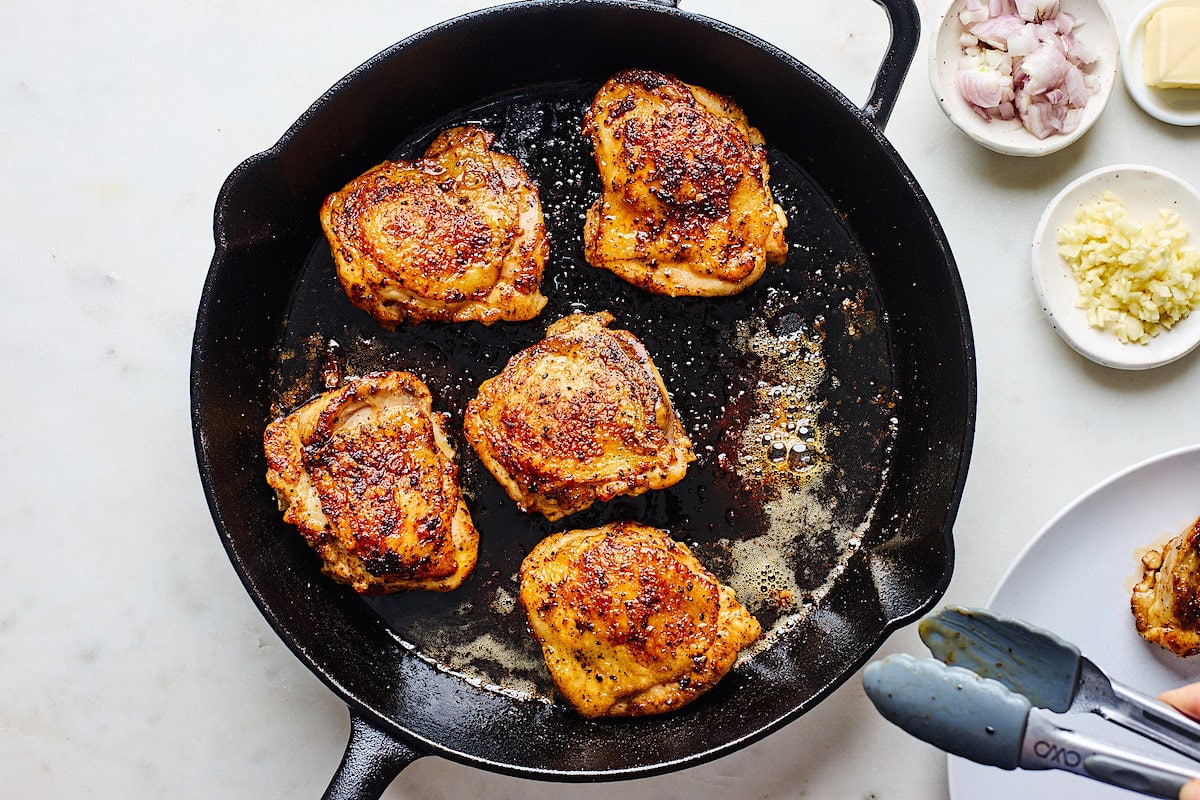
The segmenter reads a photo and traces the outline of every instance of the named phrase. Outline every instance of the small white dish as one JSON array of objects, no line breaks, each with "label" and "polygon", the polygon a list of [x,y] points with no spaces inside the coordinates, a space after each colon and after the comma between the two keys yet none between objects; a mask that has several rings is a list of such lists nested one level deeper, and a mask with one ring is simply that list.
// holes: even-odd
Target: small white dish
[{"label": "small white dish", "polygon": [[1079,293],[1077,283],[1068,265],[1058,254],[1057,231],[1062,225],[1074,222],[1079,209],[1100,199],[1105,190],[1114,191],[1135,221],[1148,222],[1156,218],[1160,209],[1170,209],[1179,213],[1182,225],[1190,232],[1189,244],[1200,246],[1200,194],[1188,184],[1170,173],[1154,167],[1134,165],[1120,165],[1098,169],[1079,178],[1062,190],[1050,203],[1037,226],[1032,249],[1033,282],[1044,312],[1054,329],[1073,349],[1095,362],[1110,367],[1129,370],[1149,369],[1172,362],[1186,355],[1200,344],[1200,309],[1191,314],[1170,329],[1154,337],[1146,344],[1122,344],[1112,331],[1093,328],[1088,324],[1085,311],[1074,306]]},{"label": "small white dish", "polygon": [[[990,610],[1049,630],[1070,641],[1114,679],[1152,695],[1200,679],[1200,658],[1180,658],[1144,640],[1137,634],[1129,605],[1132,588],[1140,574],[1140,553],[1179,534],[1200,515],[1200,443],[1158,455],[1124,470],[1093,487],[1057,514],[1027,545],[1008,568],[985,606]],[[1062,800],[1067,797],[1094,800],[1137,800],[1141,795],[1058,771],[1000,770],[948,755],[949,796],[955,800]],[[1144,752],[1154,745],[1091,714],[1072,714],[1061,719],[1063,726]],[[1186,759],[1156,748],[1154,757],[1186,764]]]},{"label": "small white dish", "polygon": [[953,123],[969,137],[985,147],[1001,154],[1031,157],[1042,156],[1061,150],[1079,139],[1097,120],[1108,101],[1115,83],[1119,57],[1119,41],[1110,12],[1102,0],[1062,0],[1061,10],[1074,16],[1079,23],[1078,34],[1099,56],[1087,72],[1099,80],[1099,88],[1085,106],[1081,123],[1069,134],[1053,134],[1040,140],[1023,127],[1019,120],[985,120],[975,111],[959,92],[957,72],[962,52],[960,37],[964,30],[958,15],[964,0],[952,0],[941,17],[931,40],[929,67],[930,82],[939,105]]},{"label": "small white dish", "polygon": [[1169,6],[1200,7],[1200,0],[1161,0],[1145,8],[1127,30],[1124,40],[1121,59],[1123,80],[1129,94],[1143,111],[1161,121],[1180,126],[1200,126],[1200,89],[1159,89],[1147,86],[1144,81],[1143,63],[1145,26],[1156,11]]}]

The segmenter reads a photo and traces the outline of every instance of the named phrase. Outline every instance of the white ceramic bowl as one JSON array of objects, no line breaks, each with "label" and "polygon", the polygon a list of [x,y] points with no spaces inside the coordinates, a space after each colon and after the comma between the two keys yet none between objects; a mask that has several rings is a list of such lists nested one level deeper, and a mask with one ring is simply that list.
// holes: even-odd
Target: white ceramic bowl
[{"label": "white ceramic bowl", "polygon": [[1200,89],[1158,89],[1147,86],[1144,81],[1143,66],[1145,26],[1153,14],[1160,9],[1169,6],[1200,6],[1200,0],[1161,0],[1150,5],[1142,11],[1127,30],[1124,40],[1121,59],[1123,79],[1128,93],[1146,113],[1164,122],[1184,126],[1200,125]]},{"label": "white ceramic bowl", "polygon": [[1088,100],[1080,125],[1069,134],[1053,134],[1040,140],[1023,127],[1019,120],[984,120],[961,95],[957,83],[957,71],[962,52],[960,37],[964,30],[958,15],[964,0],[953,0],[946,9],[933,33],[930,50],[929,72],[932,88],[940,106],[954,124],[974,141],[996,152],[1011,155],[1034,157],[1056,152],[1076,141],[1095,123],[1107,103],[1116,79],[1119,50],[1118,36],[1109,11],[1102,0],[1062,0],[1061,9],[1079,20],[1078,36],[1097,52],[1098,59],[1087,72],[1099,80],[1099,90]]},{"label": "white ceramic bowl", "polygon": [[1113,332],[1090,327],[1084,310],[1075,307],[1078,291],[1077,283],[1068,265],[1057,253],[1057,229],[1063,225],[1074,222],[1079,209],[1100,199],[1105,190],[1110,190],[1119,196],[1132,219],[1143,223],[1156,219],[1159,209],[1171,209],[1180,215],[1181,223],[1190,233],[1188,244],[1200,247],[1200,194],[1191,186],[1172,174],[1150,166],[1120,165],[1103,168],[1084,175],[1067,186],[1052,200],[1039,222],[1033,242],[1032,259],[1034,286],[1046,316],[1057,333],[1075,350],[1095,362],[1110,367],[1129,370],[1147,369],[1167,364],[1185,356],[1200,344],[1200,309],[1144,344],[1122,344]]}]

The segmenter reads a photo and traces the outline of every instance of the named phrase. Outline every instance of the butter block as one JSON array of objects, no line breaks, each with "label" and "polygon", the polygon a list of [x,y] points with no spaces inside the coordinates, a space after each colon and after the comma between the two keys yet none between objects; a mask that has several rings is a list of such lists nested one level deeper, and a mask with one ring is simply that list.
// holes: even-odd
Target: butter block
[{"label": "butter block", "polygon": [[1146,26],[1144,38],[1144,80],[1147,85],[1156,88],[1200,88],[1200,7],[1176,7],[1163,8],[1153,14]]}]

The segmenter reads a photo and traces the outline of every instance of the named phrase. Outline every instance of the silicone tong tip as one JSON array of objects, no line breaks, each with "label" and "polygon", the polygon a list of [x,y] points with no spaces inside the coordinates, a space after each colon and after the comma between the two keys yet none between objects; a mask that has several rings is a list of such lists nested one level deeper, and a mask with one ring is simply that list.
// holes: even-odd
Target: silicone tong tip
[{"label": "silicone tong tip", "polygon": [[934,659],[920,659],[898,653],[873,663],[864,670],[863,684],[868,696],[882,716],[908,733],[941,749],[982,764],[1013,770],[1019,765],[1024,731],[1030,707],[1027,699],[1010,691],[995,681],[983,678],[966,669],[946,665]]},{"label": "silicone tong tip", "polygon": [[998,680],[1013,691],[1026,696],[1033,705],[1061,713],[1069,709],[1074,698],[1082,664],[1082,655],[1077,647],[1046,630],[984,610],[949,606],[919,622],[919,635],[934,657],[945,663],[964,667],[981,676]]}]

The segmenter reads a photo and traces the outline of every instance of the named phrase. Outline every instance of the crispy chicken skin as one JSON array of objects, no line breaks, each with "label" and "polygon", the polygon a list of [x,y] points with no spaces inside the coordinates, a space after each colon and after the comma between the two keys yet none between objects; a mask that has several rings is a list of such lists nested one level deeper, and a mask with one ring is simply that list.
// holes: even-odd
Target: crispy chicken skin
[{"label": "crispy chicken skin", "polygon": [[594,266],[609,269],[627,281],[650,292],[672,296],[711,296],[737,294],[760,278],[768,264],[782,264],[788,251],[783,232],[788,222],[781,207],[774,203],[768,184],[769,172],[763,137],[732,100],[665,74],[642,70],[626,70],[612,77],[599,91],[584,118],[583,132],[592,142],[604,193],[587,212],[583,238],[585,258]]},{"label": "crispy chicken skin", "polygon": [[544,340],[514,355],[501,373],[485,381],[467,407],[464,423],[466,437],[485,465],[524,511],[539,511],[552,521],[601,501],[667,487],[681,480],[694,456],[692,445],[671,405],[662,378],[642,344],[628,331],[608,329],[611,313],[566,316],[551,325]]},{"label": "crispy chicken skin", "polygon": [[447,591],[458,587],[475,566],[479,537],[460,492],[453,450],[443,430],[440,416],[432,412],[430,391],[418,377],[404,372],[385,372],[351,379],[338,388],[321,395],[267,426],[264,436],[268,483],[277,491],[285,521],[296,526],[323,560],[323,573],[363,594],[379,594],[411,589]]},{"label": "crispy chicken skin", "polygon": [[1142,559],[1144,570],[1142,579],[1132,591],[1131,606],[1138,632],[1145,639],[1184,657],[1200,654],[1200,518],[1160,550],[1150,550]]},{"label": "crispy chicken skin", "polygon": [[599,528],[555,534],[543,540],[525,558],[520,571],[520,598],[528,616],[530,629],[542,647],[549,673],[562,696],[584,717],[648,715],[678,709],[715,685],[732,667],[740,650],[752,643],[762,631],[758,622],[738,601],[733,590],[720,584],[683,545],[663,531],[632,522],[618,522]]},{"label": "crispy chicken skin", "polygon": [[437,137],[420,160],[381,163],[326,199],[319,215],[336,264],[338,276],[351,302],[391,330],[403,322],[437,321],[494,323],[499,320],[527,320],[536,317],[547,301],[539,289],[549,248],[538,192],[520,163],[510,156],[490,150],[495,135],[478,127],[464,126],[446,130]]}]

